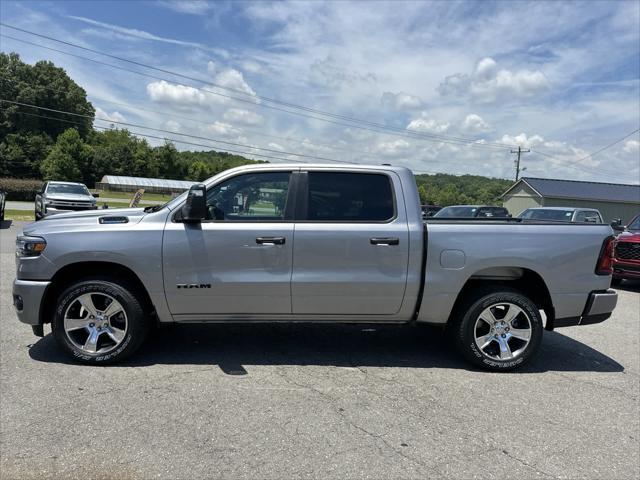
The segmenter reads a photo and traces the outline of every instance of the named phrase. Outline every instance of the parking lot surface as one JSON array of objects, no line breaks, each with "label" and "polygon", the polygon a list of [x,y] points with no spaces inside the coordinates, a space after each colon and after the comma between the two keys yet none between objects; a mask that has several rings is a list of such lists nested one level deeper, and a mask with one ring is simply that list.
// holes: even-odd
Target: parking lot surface
[{"label": "parking lot surface", "polygon": [[76,365],[58,350],[51,335],[40,339],[16,319],[11,302],[11,283],[14,276],[14,239],[22,224],[3,223],[0,235],[0,479],[27,478],[368,478],[582,478],[615,479],[640,477],[640,284],[624,284],[614,316],[602,324],[546,332],[537,359],[515,373],[488,373],[471,368],[453,351],[437,328],[388,326],[256,325],[251,326],[199,325],[170,327],[157,332],[136,355],[119,367],[91,367]]}]

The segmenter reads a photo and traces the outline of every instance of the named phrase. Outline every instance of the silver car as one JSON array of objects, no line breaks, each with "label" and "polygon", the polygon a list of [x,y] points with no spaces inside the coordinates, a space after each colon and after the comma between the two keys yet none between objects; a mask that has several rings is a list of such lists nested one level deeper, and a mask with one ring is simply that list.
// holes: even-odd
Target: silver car
[{"label": "silver car", "polygon": [[530,208],[525,210],[518,215],[518,218],[537,220],[543,220],[560,221],[578,223],[590,223],[603,224],[601,213],[596,209],[564,207],[540,207],[538,208]]},{"label": "silver car", "polygon": [[41,190],[36,194],[35,201],[35,221],[39,220],[48,215],[64,212],[72,211],[93,210],[97,208],[97,203],[96,196],[90,193],[88,189],[84,184],[80,183],[56,181],[45,182]]}]

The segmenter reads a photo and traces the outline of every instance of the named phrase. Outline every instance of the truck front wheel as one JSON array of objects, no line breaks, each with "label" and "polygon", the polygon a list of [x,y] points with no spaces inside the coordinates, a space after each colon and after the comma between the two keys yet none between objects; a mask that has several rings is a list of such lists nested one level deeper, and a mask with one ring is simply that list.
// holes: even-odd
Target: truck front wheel
[{"label": "truck front wheel", "polygon": [[527,297],[515,290],[505,287],[500,287],[495,289],[480,291],[468,298],[458,310],[458,315],[452,326],[452,334],[457,348],[467,360],[478,366],[491,371],[506,371],[522,366],[535,354],[541,342],[543,327],[542,319],[537,306]]},{"label": "truck front wheel", "polygon": [[79,362],[89,364],[110,364],[118,362],[134,352],[143,342],[149,329],[150,321],[144,310],[140,295],[133,286],[100,279],[79,281],[61,292],[57,300],[55,313],[52,322],[53,335],[60,346]]}]

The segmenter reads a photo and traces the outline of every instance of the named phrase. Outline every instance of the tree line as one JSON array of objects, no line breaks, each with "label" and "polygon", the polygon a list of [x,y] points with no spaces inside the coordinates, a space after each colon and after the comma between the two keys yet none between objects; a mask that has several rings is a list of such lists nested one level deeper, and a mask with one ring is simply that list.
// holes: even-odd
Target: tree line
[{"label": "tree line", "polygon": [[[213,150],[203,151],[178,151],[172,142],[168,141],[159,146],[151,146],[144,138],[140,138],[125,129],[113,128],[99,131],[92,126],[96,110],[87,98],[85,90],[69,77],[66,72],[49,61],[39,61],[32,65],[23,62],[17,53],[0,53],[0,98],[76,114],[72,115],[25,107],[4,102],[0,102],[0,177],[29,178],[47,180],[81,181],[91,187],[106,174],[201,181],[223,170],[248,163],[260,163],[241,156]],[[443,205],[471,203],[496,203],[500,194],[510,186],[511,181],[470,175],[460,176],[439,174],[416,176],[422,202]]]}]

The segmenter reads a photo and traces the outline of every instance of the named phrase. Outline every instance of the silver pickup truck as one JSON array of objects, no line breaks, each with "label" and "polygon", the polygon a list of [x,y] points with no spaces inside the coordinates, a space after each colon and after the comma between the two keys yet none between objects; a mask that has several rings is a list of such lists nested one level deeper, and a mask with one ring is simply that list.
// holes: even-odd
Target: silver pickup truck
[{"label": "silver pickup truck", "polygon": [[435,324],[445,326],[458,349],[469,361],[489,370],[508,370],[523,364],[535,354],[546,328],[597,323],[607,319],[616,305],[617,295],[610,289],[613,233],[609,225],[554,223],[516,219],[433,219],[423,223],[415,180],[411,171],[400,167],[374,166],[280,165],[246,166],[225,171],[160,207],[62,213],[25,226],[17,239],[17,276],[13,288],[13,301],[20,321],[32,325],[35,334],[42,336],[44,323],[51,323],[53,334],[61,347],[79,361],[91,364],[113,363],[136,351],[154,323],[217,322],[318,322]]}]

